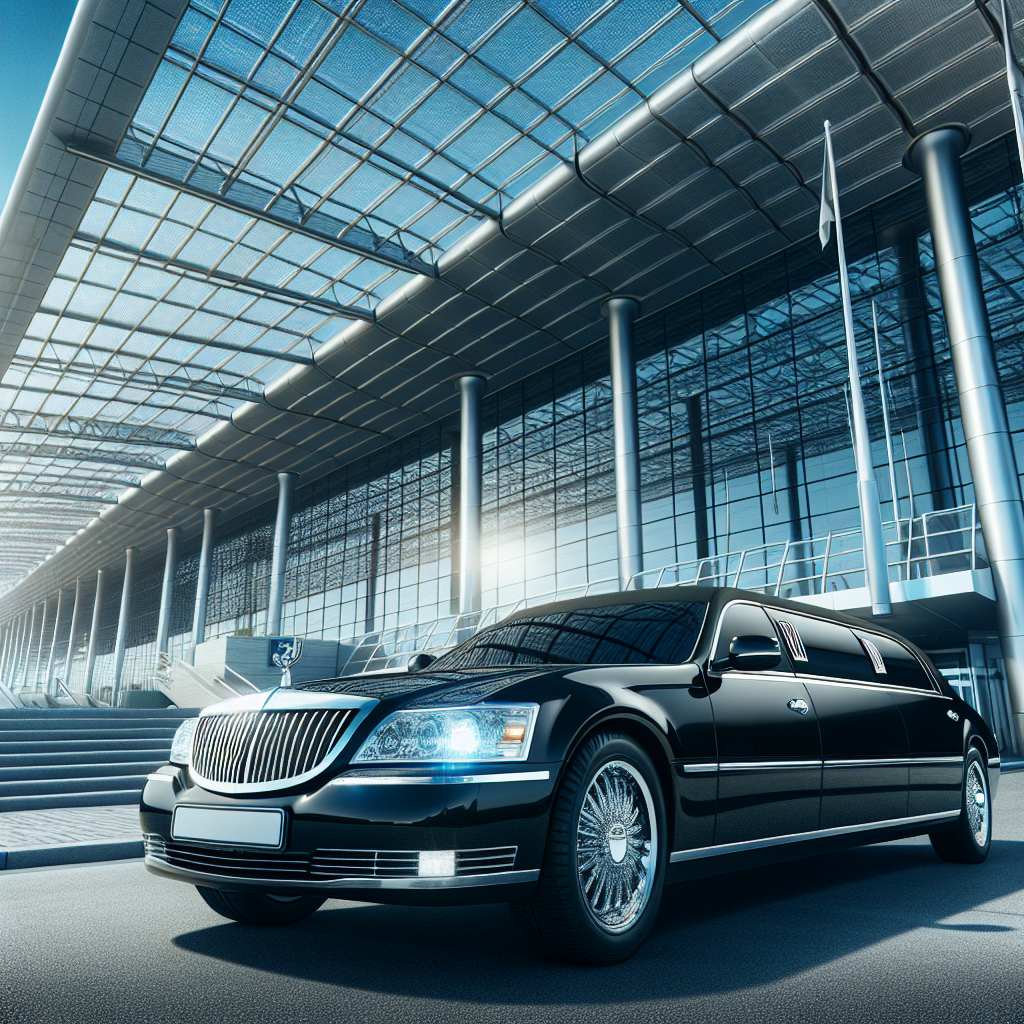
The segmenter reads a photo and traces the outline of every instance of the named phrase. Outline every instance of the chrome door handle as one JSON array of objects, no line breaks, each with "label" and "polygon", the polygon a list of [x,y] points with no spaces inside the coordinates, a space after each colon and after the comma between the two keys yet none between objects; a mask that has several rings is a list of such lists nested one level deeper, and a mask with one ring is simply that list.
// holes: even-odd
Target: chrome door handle
[{"label": "chrome door handle", "polygon": [[801,699],[791,699],[787,705],[789,709],[802,715],[806,715],[808,713],[809,709],[807,702]]}]

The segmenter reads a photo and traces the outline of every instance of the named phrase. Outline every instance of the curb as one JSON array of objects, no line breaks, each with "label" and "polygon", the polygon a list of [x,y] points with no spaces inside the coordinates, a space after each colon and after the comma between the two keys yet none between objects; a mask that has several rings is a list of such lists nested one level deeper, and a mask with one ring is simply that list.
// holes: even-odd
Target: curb
[{"label": "curb", "polygon": [[24,847],[0,850],[0,870],[8,870],[124,859],[140,858],[144,855],[142,839],[127,839],[98,841],[85,841],[72,843]]}]

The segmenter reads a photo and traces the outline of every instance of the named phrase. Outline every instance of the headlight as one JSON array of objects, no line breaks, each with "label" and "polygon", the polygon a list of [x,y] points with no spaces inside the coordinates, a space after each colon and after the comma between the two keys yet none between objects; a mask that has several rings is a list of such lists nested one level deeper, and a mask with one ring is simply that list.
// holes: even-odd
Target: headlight
[{"label": "headlight", "polygon": [[354,757],[352,763],[412,760],[438,762],[519,761],[528,757],[538,705],[492,705],[400,711],[392,714],[375,728]]},{"label": "headlight", "polygon": [[169,758],[170,762],[182,766],[189,766],[193,737],[199,718],[193,718],[183,721],[174,734]]}]

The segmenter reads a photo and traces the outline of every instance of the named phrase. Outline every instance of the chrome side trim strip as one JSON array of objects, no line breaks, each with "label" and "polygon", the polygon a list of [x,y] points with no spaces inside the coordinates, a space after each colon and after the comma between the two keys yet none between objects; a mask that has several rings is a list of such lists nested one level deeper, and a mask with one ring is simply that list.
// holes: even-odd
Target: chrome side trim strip
[{"label": "chrome side trim strip", "polygon": [[712,773],[719,771],[719,765],[716,761],[711,763],[705,763],[683,764],[683,771],[687,774]]},{"label": "chrome side trim strip", "polygon": [[408,890],[417,889],[453,889],[538,881],[541,870],[520,870],[477,875],[437,877],[378,878],[372,877],[349,877],[320,880],[284,881],[280,879],[239,877],[227,874],[215,874],[184,869],[147,853],[145,864],[161,873],[178,877],[182,880],[193,881],[231,882],[233,886],[238,884],[261,889],[303,889],[318,890],[339,888]]},{"label": "chrome side trim strip", "polygon": [[949,757],[925,758],[888,758],[847,760],[841,759],[824,761],[824,768],[868,767],[883,766],[916,766],[923,767],[948,764],[962,764],[963,756],[951,756]]},{"label": "chrome side trim strip", "polygon": [[669,858],[672,863],[704,858],[723,854],[740,852],[811,840],[878,830],[895,827],[953,821],[959,817],[960,811],[952,811],[872,822],[754,840],[673,852]]},{"label": "chrome side trim strip", "polygon": [[417,785],[440,784],[476,784],[508,782],[546,781],[550,779],[550,770],[525,772],[461,775],[411,775],[407,776],[387,775],[354,775],[340,776],[330,780],[329,785],[346,786],[375,785]]},{"label": "chrome side trim strip", "polygon": [[752,761],[720,763],[719,768],[723,771],[746,771],[818,768],[822,767],[822,760],[791,760],[789,761]]},{"label": "chrome side trim strip", "polygon": [[987,763],[989,767],[1000,767],[1000,759],[997,755],[996,757],[990,757]]},{"label": "chrome side trim strip", "polygon": [[165,781],[170,784],[173,784],[175,780],[175,776],[162,773],[150,773],[145,776],[148,781]]}]

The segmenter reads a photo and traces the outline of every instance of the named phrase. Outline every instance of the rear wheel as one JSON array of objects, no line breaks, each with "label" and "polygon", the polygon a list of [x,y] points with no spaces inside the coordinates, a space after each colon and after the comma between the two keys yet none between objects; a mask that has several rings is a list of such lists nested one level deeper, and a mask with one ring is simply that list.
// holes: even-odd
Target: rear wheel
[{"label": "rear wheel", "polygon": [[538,892],[531,901],[509,905],[519,930],[541,953],[559,959],[599,965],[619,963],[634,955],[649,933],[657,914],[663,887],[668,845],[664,802],[656,769],[646,751],[630,737],[605,732],[587,740],[570,765],[556,798]]},{"label": "rear wheel", "polygon": [[950,826],[930,832],[930,839],[937,856],[946,861],[964,863],[980,863],[988,857],[991,840],[991,811],[987,768],[980,752],[975,748],[971,748],[966,757],[960,817]]},{"label": "rear wheel", "polygon": [[325,900],[317,897],[293,896],[276,896],[265,893],[249,893],[227,892],[205,886],[195,886],[201,897],[218,914],[241,923],[260,926],[281,926],[296,923],[316,911]]}]

